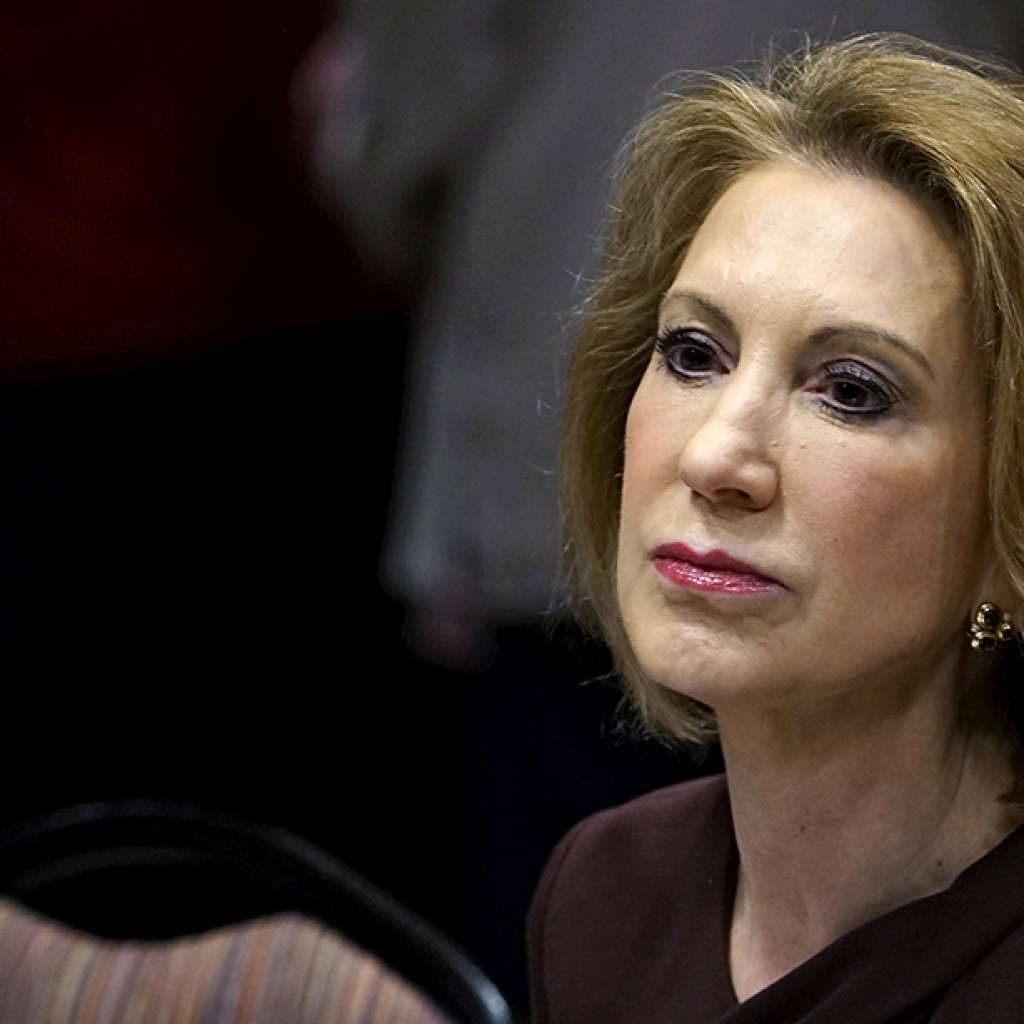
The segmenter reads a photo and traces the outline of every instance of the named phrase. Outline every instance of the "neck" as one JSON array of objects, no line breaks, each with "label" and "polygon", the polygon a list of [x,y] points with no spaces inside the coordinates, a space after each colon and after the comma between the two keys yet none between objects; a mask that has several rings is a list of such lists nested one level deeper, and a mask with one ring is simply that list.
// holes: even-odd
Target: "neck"
[{"label": "neck", "polygon": [[1011,776],[1004,751],[988,734],[967,734],[948,725],[954,717],[917,705],[903,715],[865,723],[840,715],[841,727],[828,728],[819,716],[719,716],[740,864],[729,953],[735,989],[741,1001],[760,990],[853,929],[897,907],[947,888],[961,871],[989,851],[1020,822],[998,797],[1009,788]]}]

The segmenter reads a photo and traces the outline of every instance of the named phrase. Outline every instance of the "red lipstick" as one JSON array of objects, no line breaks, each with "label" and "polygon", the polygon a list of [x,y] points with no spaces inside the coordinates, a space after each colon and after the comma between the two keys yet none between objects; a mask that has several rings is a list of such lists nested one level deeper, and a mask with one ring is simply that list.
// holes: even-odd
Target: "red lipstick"
[{"label": "red lipstick", "polygon": [[782,584],[753,566],[736,559],[721,550],[715,549],[701,554],[679,542],[659,546],[652,555],[654,567],[669,582],[693,591],[743,595],[763,594],[784,589]]}]

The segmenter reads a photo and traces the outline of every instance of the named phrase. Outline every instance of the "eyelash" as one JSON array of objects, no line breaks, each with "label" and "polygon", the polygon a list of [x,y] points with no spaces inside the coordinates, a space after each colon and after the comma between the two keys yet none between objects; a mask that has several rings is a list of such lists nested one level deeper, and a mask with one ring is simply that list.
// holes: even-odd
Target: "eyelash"
[{"label": "eyelash", "polygon": [[868,401],[874,401],[876,405],[869,407],[861,407],[838,404],[835,400],[829,401],[823,397],[822,401],[829,412],[847,420],[868,421],[880,419],[890,413],[897,402],[897,398],[892,389],[879,380],[876,375],[859,363],[846,360],[839,363],[827,364],[820,373],[826,385],[852,384],[868,396]]},{"label": "eyelash", "polygon": [[687,369],[678,364],[676,360],[682,350],[698,351],[722,363],[726,363],[725,356],[717,344],[701,332],[685,329],[673,328],[660,331],[655,340],[655,348],[660,357],[661,365],[675,378],[693,384],[703,383],[712,369]]},{"label": "eyelash", "polygon": [[[892,412],[899,399],[893,388],[878,378],[877,374],[857,361],[847,359],[826,365],[813,376],[810,390],[818,390],[821,407],[827,414],[844,421],[864,423],[881,419]],[[660,366],[675,379],[689,386],[700,386],[707,383],[716,370],[716,364],[727,372],[731,369],[726,355],[716,343],[702,332],[688,329],[672,328],[660,331],[655,340],[655,349],[660,359]],[[710,363],[702,368],[685,367],[679,361],[682,354],[699,352]],[[860,389],[860,395],[847,395],[847,402],[839,401],[835,395],[830,398],[827,393],[831,388],[845,384]],[[856,405],[861,401],[875,404],[866,407]]]}]

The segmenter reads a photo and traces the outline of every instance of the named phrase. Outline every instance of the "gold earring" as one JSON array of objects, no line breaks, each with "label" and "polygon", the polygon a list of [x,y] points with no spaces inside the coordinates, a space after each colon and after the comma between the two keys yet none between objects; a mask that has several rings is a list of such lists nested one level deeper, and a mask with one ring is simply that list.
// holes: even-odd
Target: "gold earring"
[{"label": "gold earring", "polygon": [[997,605],[986,601],[979,606],[969,630],[971,647],[976,650],[989,651],[995,648],[998,643],[1009,641],[1013,636],[1014,631],[1008,614],[1003,613]]}]

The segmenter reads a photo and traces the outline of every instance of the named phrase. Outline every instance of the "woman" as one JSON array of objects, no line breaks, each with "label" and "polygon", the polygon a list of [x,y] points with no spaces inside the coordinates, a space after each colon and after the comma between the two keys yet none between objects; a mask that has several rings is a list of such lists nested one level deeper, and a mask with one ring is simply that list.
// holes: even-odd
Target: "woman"
[{"label": "woman", "polygon": [[1024,1012],[1024,832],[1014,644],[1024,580],[1024,83],[1007,69],[905,38],[881,35],[810,48],[751,78],[712,78],[669,100],[639,129],[623,171],[606,261],[574,360],[567,403],[564,478],[570,557],[590,615],[608,639],[635,705],[652,728],[674,740],[720,741],[726,774],[660,791],[581,822],[555,850],[531,908],[530,948],[535,1024],[1020,1021]]}]

